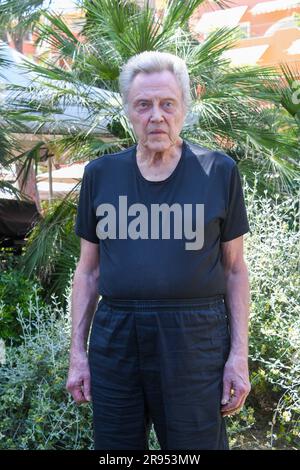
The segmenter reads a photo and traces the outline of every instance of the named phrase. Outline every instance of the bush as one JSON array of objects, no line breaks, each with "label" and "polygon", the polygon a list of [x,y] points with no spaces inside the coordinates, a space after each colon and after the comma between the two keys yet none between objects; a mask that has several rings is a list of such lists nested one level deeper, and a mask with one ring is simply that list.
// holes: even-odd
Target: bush
[{"label": "bush", "polygon": [[[269,198],[266,190],[264,196],[258,196],[255,187],[252,191],[245,183],[246,200],[252,233],[245,238],[245,258],[249,270],[251,298],[249,341],[250,365],[252,390],[246,403],[255,407],[254,418],[263,419],[268,427],[266,434],[270,447],[288,445],[293,448],[299,448],[300,438],[300,298],[299,253],[300,234],[299,229],[299,202],[290,196],[277,196],[273,199]],[[235,422],[240,419],[238,415],[231,420]]]},{"label": "bush", "polygon": [[7,269],[0,273],[0,338],[6,341],[10,339],[13,344],[19,344],[21,341],[21,335],[22,331],[21,326],[17,318],[17,306],[21,307],[23,317],[34,319],[31,315],[30,304],[33,294],[34,287],[39,295],[42,293],[42,288],[38,286],[36,282],[27,279],[17,268],[10,265]]},{"label": "bush", "polygon": [[[66,313],[62,310],[53,294],[52,299],[52,304],[48,306],[40,306],[37,288],[33,288],[34,302],[30,302],[27,307],[30,316],[25,315],[21,307],[17,306],[17,320],[21,326],[23,343],[17,346],[10,346],[6,348],[6,362],[0,368],[0,449],[77,449],[93,449],[92,420],[92,408],[90,403],[78,406],[65,388],[68,370],[71,327],[69,305]],[[150,445],[152,449],[157,447],[156,438],[152,430],[150,437]]]},{"label": "bush", "polygon": [[21,307],[17,307],[18,315],[18,320],[22,329],[23,343],[16,347],[6,347],[6,362],[0,369],[0,392],[1,396],[0,413],[0,449],[87,449],[92,447],[91,409],[89,404],[78,407],[65,389],[68,365],[68,355],[70,335],[70,322],[68,317],[61,309],[53,296],[53,305],[40,307],[36,288],[34,291],[34,301],[28,305],[29,317],[25,315]]}]

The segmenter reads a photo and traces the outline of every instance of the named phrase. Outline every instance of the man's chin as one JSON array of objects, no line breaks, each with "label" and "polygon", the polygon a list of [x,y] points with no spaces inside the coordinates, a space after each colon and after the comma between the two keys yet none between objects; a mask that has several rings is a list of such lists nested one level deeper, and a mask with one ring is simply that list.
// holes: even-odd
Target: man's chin
[{"label": "man's chin", "polygon": [[144,145],[150,150],[154,150],[159,151],[167,150],[172,144],[167,134],[155,135],[153,134],[149,136],[148,137]]}]

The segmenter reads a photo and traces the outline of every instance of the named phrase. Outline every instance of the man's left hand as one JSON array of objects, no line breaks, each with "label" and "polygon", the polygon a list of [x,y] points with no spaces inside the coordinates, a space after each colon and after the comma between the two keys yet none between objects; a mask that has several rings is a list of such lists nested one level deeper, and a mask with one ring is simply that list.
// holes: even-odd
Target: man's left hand
[{"label": "man's left hand", "polygon": [[251,388],[249,377],[248,362],[248,358],[246,357],[234,354],[230,354],[224,368],[223,379],[223,391],[221,413],[224,416],[232,415],[238,413],[243,406],[247,397],[250,392]]}]

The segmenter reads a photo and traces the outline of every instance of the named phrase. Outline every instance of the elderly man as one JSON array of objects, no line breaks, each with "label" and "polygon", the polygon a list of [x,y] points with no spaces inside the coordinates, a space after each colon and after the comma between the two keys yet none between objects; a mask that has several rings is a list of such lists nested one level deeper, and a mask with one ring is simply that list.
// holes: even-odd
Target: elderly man
[{"label": "elderly man", "polygon": [[[146,51],[133,57],[124,65],[120,75],[120,88],[126,113],[137,137],[137,144],[117,153],[104,155],[86,164],[81,187],[75,231],[81,239],[81,254],[74,276],[72,299],[72,338],[67,389],[78,404],[92,400],[95,449],[148,449],[149,430],[153,423],[161,449],[229,449],[224,417],[236,413],[241,409],[250,390],[248,367],[248,337],[249,291],[248,273],[243,256],[243,236],[249,229],[240,177],[235,160],[220,151],[212,151],[181,138],[180,134],[191,99],[188,73],[185,62],[172,54]],[[87,351],[87,340],[91,322],[92,326]]]}]

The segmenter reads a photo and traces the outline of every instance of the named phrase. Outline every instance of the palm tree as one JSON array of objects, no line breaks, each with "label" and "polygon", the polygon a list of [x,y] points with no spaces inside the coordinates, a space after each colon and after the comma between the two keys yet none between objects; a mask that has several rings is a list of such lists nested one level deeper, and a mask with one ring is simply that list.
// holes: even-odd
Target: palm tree
[{"label": "palm tree", "polygon": [[[223,53],[234,46],[238,38],[238,28],[222,28],[214,32],[200,44],[186,28],[187,21],[203,0],[169,0],[162,16],[158,18],[146,2],[145,8],[139,8],[134,2],[123,0],[83,0],[81,4],[85,15],[80,39],[74,36],[60,15],[43,11],[43,16],[47,21],[34,26],[40,42],[45,41],[56,51],[56,58],[37,64],[27,64],[27,69],[38,74],[41,78],[40,83],[33,83],[31,88],[19,89],[19,98],[12,105],[16,117],[23,122],[27,119],[36,120],[37,132],[48,126],[58,126],[52,115],[70,104],[77,103],[88,112],[89,129],[82,129],[82,123],[71,119],[66,134],[53,139],[53,144],[63,150],[70,150],[70,160],[92,159],[100,154],[126,148],[136,141],[131,126],[122,111],[121,99],[118,95],[118,79],[120,67],[134,54],[147,50],[169,51],[176,54],[186,61],[189,69],[192,89],[193,103],[182,136],[203,146],[224,150],[238,162],[242,171],[251,184],[254,173],[258,173],[261,191],[266,188],[275,192],[291,192],[295,190],[295,182],[299,176],[299,105],[291,105],[291,76],[272,68],[248,67],[231,68]],[[55,206],[51,213],[35,231],[23,260],[24,268],[29,275],[38,271],[41,279],[50,279],[49,292],[54,289],[62,295],[69,272],[74,266],[79,250],[79,241],[72,231],[76,209],[76,198],[73,192]],[[97,135],[99,123],[106,119],[108,125]],[[107,95],[96,93],[99,89],[107,91]]]}]

